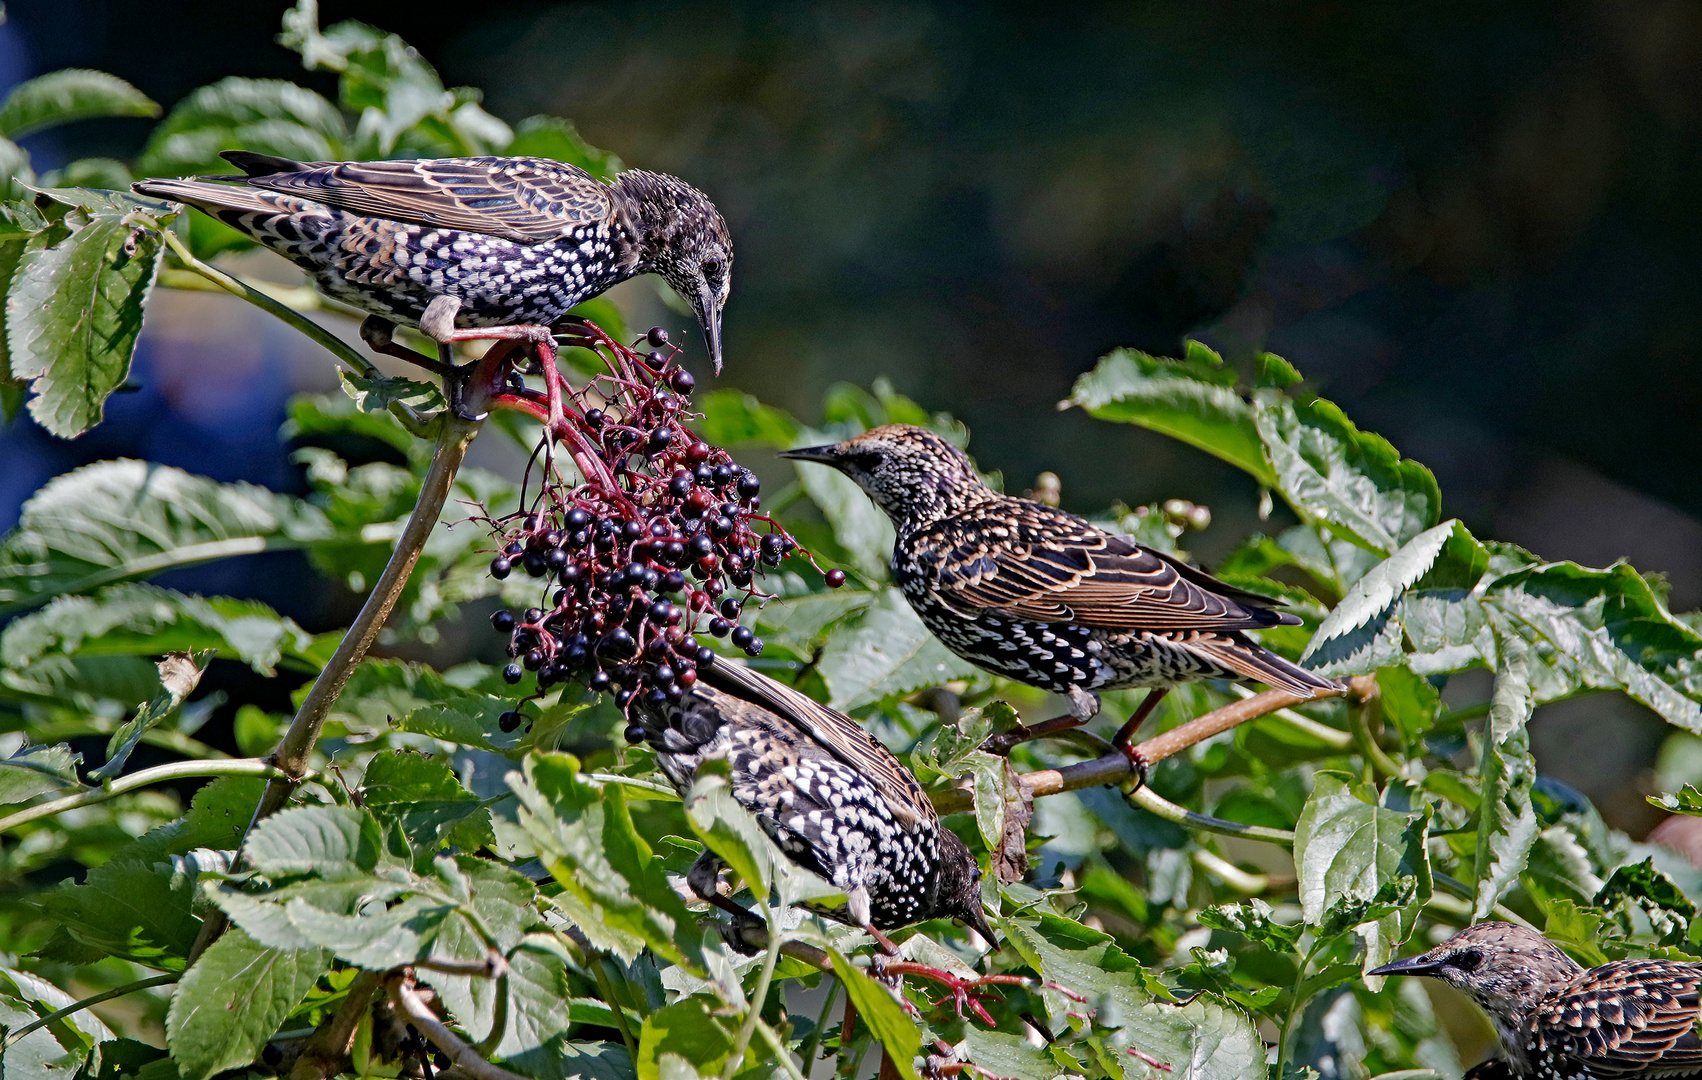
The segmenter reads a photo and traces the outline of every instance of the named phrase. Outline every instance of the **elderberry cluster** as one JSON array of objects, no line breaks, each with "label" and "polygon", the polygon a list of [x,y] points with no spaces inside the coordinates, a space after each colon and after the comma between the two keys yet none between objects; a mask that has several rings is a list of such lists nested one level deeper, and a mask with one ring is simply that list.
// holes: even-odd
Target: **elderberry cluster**
[{"label": "elderberry cluster", "polygon": [[[799,545],[774,522],[760,514],[760,480],[721,449],[705,443],[682,424],[693,383],[690,373],[676,366],[666,332],[656,327],[646,337],[656,350],[642,356],[614,342],[603,343],[612,375],[592,382],[601,393],[599,407],[570,410],[571,431],[554,433],[557,440],[596,456],[616,486],[590,479],[571,487],[547,475],[535,509],[491,521],[501,549],[490,565],[491,576],[504,580],[517,571],[545,580],[549,606],[494,613],[491,625],[510,637],[504,679],[514,685],[535,671],[539,694],[558,683],[581,678],[594,691],[613,693],[623,711],[641,693],[655,704],[678,700],[718,655],[698,635],[724,638],[753,658],[763,651],[763,641],[737,620],[756,591],[756,576],[789,556]],[[511,731],[522,719],[512,711],[500,723]],[[835,588],[845,580],[837,569],[827,574]],[[579,390],[572,403],[584,406],[587,394]]]}]

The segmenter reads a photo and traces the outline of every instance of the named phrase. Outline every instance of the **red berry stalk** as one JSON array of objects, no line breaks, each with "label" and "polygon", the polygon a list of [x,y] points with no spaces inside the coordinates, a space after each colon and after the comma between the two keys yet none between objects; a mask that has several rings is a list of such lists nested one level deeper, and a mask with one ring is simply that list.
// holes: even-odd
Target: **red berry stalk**
[{"label": "red berry stalk", "polygon": [[[660,327],[638,340],[652,349],[643,355],[589,324],[575,336],[602,359],[606,369],[581,387],[568,386],[548,363],[541,374],[556,384],[553,395],[526,388],[510,368],[505,387],[486,396],[489,406],[522,410],[547,425],[538,453],[543,459],[543,483],[528,508],[503,517],[485,516],[501,549],[489,571],[503,580],[517,569],[544,580],[550,606],[496,612],[491,623],[510,638],[505,680],[518,684],[529,670],[537,674],[537,696],[563,680],[582,679],[597,692],[612,692],[623,710],[641,693],[657,704],[678,700],[717,655],[697,635],[725,637],[752,657],[762,653],[763,642],[737,621],[750,599],[766,599],[755,579],[799,548],[774,520],[760,513],[759,479],[722,449],[708,445],[685,426],[694,378],[676,363],[679,351]],[[558,445],[566,449],[578,474],[564,471],[551,451]],[[503,715],[504,731],[521,723],[518,712]],[[832,571],[829,584],[843,584],[843,572]]]}]

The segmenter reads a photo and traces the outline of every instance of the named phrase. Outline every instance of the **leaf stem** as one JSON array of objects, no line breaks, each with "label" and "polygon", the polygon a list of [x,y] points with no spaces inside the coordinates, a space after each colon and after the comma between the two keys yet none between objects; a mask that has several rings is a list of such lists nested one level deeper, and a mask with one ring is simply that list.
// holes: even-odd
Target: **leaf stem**
[{"label": "leaf stem", "polygon": [[624,1006],[615,995],[612,983],[605,968],[605,956],[595,955],[590,958],[589,966],[601,993],[613,1012],[617,1027],[627,1048],[630,1058],[636,1063],[638,1055],[638,1043],[631,1030]]},{"label": "leaf stem", "polygon": [[186,267],[231,293],[243,298],[292,326],[325,348],[342,361],[369,378],[381,376],[381,372],[371,361],[357,353],[347,344],[290,307],[235,277],[217,269],[195,257],[170,228],[163,231],[166,244]]},{"label": "leaf stem", "polygon": [[1130,801],[1162,818],[1186,826],[1223,835],[1278,844],[1291,845],[1296,835],[1291,831],[1234,822],[1193,811],[1170,802],[1157,794],[1149,787],[1143,786],[1126,796]]},{"label": "leaf stem", "polygon": [[[284,774],[268,784],[248,828],[282,808],[308,771],[309,760],[330,710],[398,600],[421,553],[436,525],[468,446],[480,428],[482,421],[463,419],[451,409],[440,414],[438,439],[430,465],[422,480],[419,498],[381,575],[356,618],[303,701],[270,761]],[[189,958],[191,965],[229,924],[221,910],[209,911]]]},{"label": "leaf stem", "polygon": [[1355,743],[1380,781],[1405,776],[1404,769],[1389,756],[1378,743],[1371,727],[1370,718],[1373,705],[1369,700],[1353,705],[1348,709]]},{"label": "leaf stem", "polygon": [[35,820],[85,806],[97,804],[151,784],[185,778],[231,776],[259,776],[273,779],[287,775],[269,761],[256,758],[211,761],[195,760],[169,763],[140,771],[113,781],[101,787],[33,806],[0,819],[0,833]]},{"label": "leaf stem", "polygon": [[2,1053],[33,1032],[92,1006],[114,998],[152,987],[176,983],[181,976],[177,974],[165,974],[151,977],[126,984],[80,1000],[39,1018],[8,1034],[0,1049]]},{"label": "leaf stem", "polygon": [[806,1080],[803,1073],[792,1059],[792,1054],[787,1049],[778,1034],[765,1022],[759,1020],[756,1026],[756,1031],[761,1034],[770,1047],[776,1061],[792,1080]]},{"label": "leaf stem", "polygon": [[766,1001],[781,949],[783,935],[774,929],[777,925],[775,915],[765,898],[761,904],[764,920],[770,931],[762,968],[755,988],[748,1005],[748,1011],[723,1074],[724,1080],[730,1080],[744,1060],[745,1054],[760,1018],[761,1011]]}]

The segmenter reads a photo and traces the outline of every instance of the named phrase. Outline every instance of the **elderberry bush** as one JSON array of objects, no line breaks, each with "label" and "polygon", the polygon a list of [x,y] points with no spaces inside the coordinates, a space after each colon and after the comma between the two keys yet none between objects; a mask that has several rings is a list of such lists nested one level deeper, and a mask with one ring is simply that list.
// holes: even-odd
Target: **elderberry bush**
[{"label": "elderberry bush", "polygon": [[[776,567],[799,547],[775,521],[761,513],[760,480],[723,450],[696,437],[687,426],[694,383],[663,328],[653,328],[638,342],[651,348],[643,354],[595,331],[594,350],[608,368],[585,386],[565,392],[564,420],[545,433],[538,457],[544,462],[542,483],[525,508],[490,521],[500,549],[489,568],[493,577],[504,580],[517,571],[544,582],[540,606],[495,612],[491,625],[509,638],[505,681],[516,685],[535,672],[535,697],[561,682],[580,678],[592,690],[611,694],[623,710],[640,694],[657,703],[678,700],[717,655],[702,636],[728,639],[748,656],[761,655],[765,643],[739,621],[747,605],[767,598],[757,586],[764,567]],[[513,730],[522,720],[517,710],[501,717],[503,730]],[[568,469],[557,448],[571,447],[578,470]],[[830,571],[829,584],[843,584],[843,571]]]}]

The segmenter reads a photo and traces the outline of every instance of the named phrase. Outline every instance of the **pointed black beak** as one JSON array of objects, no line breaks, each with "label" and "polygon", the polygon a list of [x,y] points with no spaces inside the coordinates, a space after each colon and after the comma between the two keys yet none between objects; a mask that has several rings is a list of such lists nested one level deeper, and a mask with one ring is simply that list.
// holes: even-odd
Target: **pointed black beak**
[{"label": "pointed black beak", "polygon": [[830,465],[837,465],[840,455],[837,443],[819,446],[799,448],[782,452],[777,456],[788,459],[815,462]]},{"label": "pointed black beak", "polygon": [[701,322],[707,348],[716,376],[721,373],[723,364],[721,322],[722,314],[720,307],[706,287],[701,291],[702,315]]},{"label": "pointed black beak", "polygon": [[969,914],[963,917],[964,923],[975,931],[986,941],[993,952],[999,952],[1003,950],[984,914],[977,905]]},{"label": "pointed black beak", "polygon": [[1443,965],[1428,954],[1421,954],[1390,963],[1364,973],[1373,976],[1402,975],[1417,976],[1435,976]]}]

